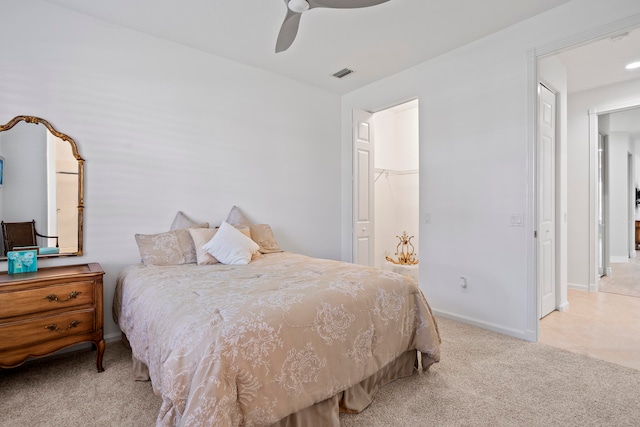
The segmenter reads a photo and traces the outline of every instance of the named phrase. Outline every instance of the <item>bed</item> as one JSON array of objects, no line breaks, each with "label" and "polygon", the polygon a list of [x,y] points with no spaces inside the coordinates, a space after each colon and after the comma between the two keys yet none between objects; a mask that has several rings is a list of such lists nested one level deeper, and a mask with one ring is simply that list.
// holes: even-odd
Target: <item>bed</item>
[{"label": "bed", "polygon": [[339,426],[339,411],[357,413],[369,405],[380,386],[427,368],[439,359],[440,337],[428,303],[414,281],[397,273],[341,262],[314,258],[287,252],[261,255],[246,265],[208,265],[188,264],[164,266],[139,264],[126,267],[118,277],[114,299],[113,314],[132,350],[136,379],[151,379],[154,392],[163,399],[156,422],[158,426],[239,426]]}]

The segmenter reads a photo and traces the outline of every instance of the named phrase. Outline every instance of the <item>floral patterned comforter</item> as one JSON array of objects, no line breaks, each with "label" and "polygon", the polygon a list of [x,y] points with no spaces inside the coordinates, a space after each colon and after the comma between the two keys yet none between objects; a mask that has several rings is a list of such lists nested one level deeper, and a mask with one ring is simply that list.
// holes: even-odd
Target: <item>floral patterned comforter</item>
[{"label": "floral patterned comforter", "polygon": [[366,379],[409,350],[417,349],[432,362],[439,360],[439,335],[428,304],[415,282],[396,273],[335,261],[317,259],[290,253],[269,254],[244,266],[212,265],[145,266],[139,265],[127,267],[119,276],[114,303],[114,312],[132,347],[133,356],[147,365],[154,390],[164,400],[156,423],[162,426],[185,425],[248,426],[269,425],[290,414],[324,400]]}]

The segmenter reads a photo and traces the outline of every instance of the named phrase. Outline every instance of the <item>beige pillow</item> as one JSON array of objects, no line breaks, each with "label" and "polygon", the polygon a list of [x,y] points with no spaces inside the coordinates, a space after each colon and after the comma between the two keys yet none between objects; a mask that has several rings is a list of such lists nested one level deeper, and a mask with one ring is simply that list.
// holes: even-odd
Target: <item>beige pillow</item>
[{"label": "beige pillow", "polygon": [[[170,227],[170,231],[191,228],[208,228],[210,223],[198,223],[194,221],[181,211],[178,211]],[[196,249],[192,242],[188,248],[185,248],[186,263],[197,263],[197,258]]]},{"label": "beige pillow", "polygon": [[237,206],[233,206],[227,218],[226,222],[238,228],[243,227],[250,227],[251,223],[240,210]]},{"label": "beige pillow", "polygon": [[206,223],[198,223],[190,218],[185,214],[181,211],[178,211],[170,227],[170,230],[182,229],[191,228],[208,228],[210,224]]},{"label": "beige pillow", "polygon": [[250,226],[235,226],[236,229],[243,233],[246,237],[251,238],[251,235]]},{"label": "beige pillow", "polygon": [[207,265],[219,263],[217,259],[206,251],[203,246],[211,240],[218,230],[214,228],[190,228],[188,229],[194,244],[196,252],[197,264],[200,265]]},{"label": "beige pillow", "polygon": [[181,264],[192,263],[196,261],[195,250],[192,238],[186,229],[181,229],[152,235],[136,234],[135,236],[142,262],[147,265],[177,265]]},{"label": "beige pillow", "polygon": [[250,230],[250,236],[252,240],[258,244],[260,248],[259,252],[263,254],[273,253],[280,252],[284,252],[279,247],[276,241],[271,228],[269,224],[252,224],[249,226]]}]

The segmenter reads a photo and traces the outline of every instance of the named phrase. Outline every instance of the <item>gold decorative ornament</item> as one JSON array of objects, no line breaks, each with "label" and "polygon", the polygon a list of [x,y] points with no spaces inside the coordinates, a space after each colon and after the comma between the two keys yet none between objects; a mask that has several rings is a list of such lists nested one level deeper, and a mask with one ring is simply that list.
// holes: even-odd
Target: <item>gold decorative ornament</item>
[{"label": "gold decorative ornament", "polygon": [[395,264],[404,265],[416,265],[419,261],[415,258],[414,251],[414,247],[410,240],[415,236],[408,237],[405,230],[401,236],[396,236],[401,242],[397,245],[395,254],[399,257],[395,260],[385,255],[386,260],[391,262]]}]

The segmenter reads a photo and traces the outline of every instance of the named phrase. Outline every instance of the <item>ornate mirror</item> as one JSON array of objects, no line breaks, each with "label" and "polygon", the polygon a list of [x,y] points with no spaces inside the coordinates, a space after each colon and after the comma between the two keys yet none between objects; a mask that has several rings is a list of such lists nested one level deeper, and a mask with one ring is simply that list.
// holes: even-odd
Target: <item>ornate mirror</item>
[{"label": "ornate mirror", "polygon": [[17,116],[6,124],[0,126],[0,219],[2,223],[0,230],[0,259],[6,259],[6,250],[16,247],[15,241],[10,238],[18,227],[28,223],[29,230],[35,229],[36,242],[24,246],[21,242],[19,247],[37,247],[39,257],[78,256],[82,254],[83,240],[83,219],[84,197],[83,178],[84,160],[79,154],[75,141],[67,135],[57,131],[50,123],[43,119],[31,116]]}]

